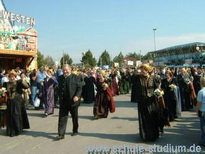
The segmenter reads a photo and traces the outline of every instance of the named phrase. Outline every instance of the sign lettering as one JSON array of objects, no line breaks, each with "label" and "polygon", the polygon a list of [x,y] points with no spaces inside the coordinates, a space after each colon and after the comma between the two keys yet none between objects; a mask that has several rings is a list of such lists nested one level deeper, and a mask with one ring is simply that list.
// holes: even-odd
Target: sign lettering
[{"label": "sign lettering", "polygon": [[33,26],[35,25],[35,19],[30,17],[22,16],[24,15],[17,14],[10,12],[8,12],[4,10],[2,10],[1,13],[1,18],[12,21],[14,21],[26,24]]}]

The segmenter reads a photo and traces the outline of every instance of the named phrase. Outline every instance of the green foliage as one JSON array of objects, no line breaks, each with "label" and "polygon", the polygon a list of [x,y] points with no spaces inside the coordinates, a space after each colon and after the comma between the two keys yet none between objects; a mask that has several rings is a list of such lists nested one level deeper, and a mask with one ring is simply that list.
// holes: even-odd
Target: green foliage
[{"label": "green foliage", "polygon": [[40,69],[41,66],[45,66],[45,63],[44,56],[38,49],[37,54],[37,64]]},{"label": "green foliage", "polygon": [[72,59],[68,54],[64,53],[63,56],[60,61],[61,67],[63,64],[67,64],[72,65],[73,61]]},{"label": "green foliage", "polygon": [[88,68],[95,67],[97,62],[96,61],[95,57],[93,57],[93,55],[91,51],[89,50],[81,55],[84,55],[82,56],[82,60],[81,61],[84,68]]},{"label": "green foliage", "polygon": [[129,53],[125,56],[127,57],[131,57],[134,58],[138,60],[140,60],[140,56],[141,58],[140,52],[138,55],[135,51],[134,53]]},{"label": "green foliage", "polygon": [[[118,63],[120,64],[118,65],[121,65],[121,62],[124,57],[124,56],[121,51],[117,57],[116,55],[113,59],[113,62]],[[120,67],[121,67],[122,66],[120,66]]]},{"label": "green foliage", "polygon": [[[95,67],[98,63],[98,66],[107,65],[112,66],[113,63],[119,63],[120,66],[122,61],[122,60],[125,56],[124,56],[121,51],[118,55],[113,58],[113,61],[111,61],[111,58],[109,54],[106,50],[102,53],[97,64],[97,61],[90,50],[87,51],[82,54],[82,59],[81,61],[84,68],[88,68]],[[48,56],[44,58],[44,56],[39,50],[37,53],[37,64],[39,68],[46,65],[50,67],[54,66],[56,64],[51,56]],[[144,56],[140,54],[142,53],[137,54],[136,52],[132,53],[128,53],[126,56],[127,57],[132,57],[138,60],[153,60],[153,57],[149,54],[144,55]],[[66,63],[70,65],[72,65],[73,61],[71,57],[68,54],[64,53],[60,61],[61,66]]]},{"label": "green foliage", "polygon": [[153,60],[153,57],[149,54],[147,54],[143,56],[142,59],[143,60]]},{"label": "green foliage", "polygon": [[98,66],[107,65],[111,66],[112,64],[111,58],[108,52],[105,50],[101,55],[98,62]]},{"label": "green foliage", "polygon": [[46,65],[49,67],[51,67],[55,66],[55,63],[52,57],[51,56],[47,56],[44,60]]}]

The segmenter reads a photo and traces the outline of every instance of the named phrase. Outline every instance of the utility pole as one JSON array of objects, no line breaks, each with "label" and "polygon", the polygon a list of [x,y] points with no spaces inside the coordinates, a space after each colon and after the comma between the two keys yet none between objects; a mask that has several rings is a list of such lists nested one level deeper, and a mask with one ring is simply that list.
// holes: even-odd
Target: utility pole
[{"label": "utility pole", "polygon": [[158,29],[156,28],[153,29],[154,37],[154,51],[156,51],[156,42],[155,35],[155,31]]},{"label": "utility pole", "polygon": [[[154,36],[154,51],[156,51],[156,45],[155,32],[157,29],[158,28],[154,28],[153,30]],[[159,65],[159,55],[157,55],[157,60],[158,58],[157,62],[158,67]]]}]

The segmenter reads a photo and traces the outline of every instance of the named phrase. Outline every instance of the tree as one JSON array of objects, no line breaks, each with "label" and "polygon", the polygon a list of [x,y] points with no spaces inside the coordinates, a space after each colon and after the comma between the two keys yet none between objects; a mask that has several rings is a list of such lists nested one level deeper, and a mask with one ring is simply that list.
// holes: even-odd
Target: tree
[{"label": "tree", "polygon": [[100,66],[105,65],[109,65],[110,67],[112,63],[111,58],[108,52],[105,50],[101,55],[99,59],[98,64]]},{"label": "tree", "polygon": [[153,56],[152,58],[151,54],[148,54],[148,53],[141,58],[144,60],[153,60]]},{"label": "tree", "polygon": [[45,61],[45,64],[50,67],[56,66],[55,65],[55,63],[52,57],[51,56],[47,56],[44,61]]},{"label": "tree", "polygon": [[138,60],[142,59],[141,58],[141,54],[137,54],[136,52],[132,53],[129,53],[125,56],[128,57],[132,57]]},{"label": "tree", "polygon": [[71,65],[73,62],[72,58],[67,54],[63,54],[63,56],[60,61],[61,67],[63,64],[67,64]]},{"label": "tree", "polygon": [[121,62],[124,57],[124,56],[121,51],[118,56],[114,57],[113,62],[118,63],[119,63],[120,68],[121,66]]},{"label": "tree", "polygon": [[37,54],[37,64],[40,69],[41,66],[45,66],[45,63],[44,56],[38,49]]},{"label": "tree", "polygon": [[88,68],[95,67],[97,62],[96,61],[95,57],[93,57],[93,55],[89,49],[87,52],[83,53],[82,60],[81,61],[83,65],[83,67]]}]

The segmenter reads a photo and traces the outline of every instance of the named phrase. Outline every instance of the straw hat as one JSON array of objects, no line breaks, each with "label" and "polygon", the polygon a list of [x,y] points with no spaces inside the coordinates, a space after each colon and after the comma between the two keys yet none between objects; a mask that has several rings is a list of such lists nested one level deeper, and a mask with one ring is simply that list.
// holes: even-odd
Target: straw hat
[{"label": "straw hat", "polygon": [[16,71],[12,70],[11,70],[8,75],[8,77],[12,76],[12,75],[16,77],[17,75]]},{"label": "straw hat", "polygon": [[106,73],[104,70],[101,70],[100,74],[104,77],[105,77]]},{"label": "straw hat", "polygon": [[52,75],[54,73],[53,70],[54,69],[48,69],[47,72],[50,72]]},{"label": "straw hat", "polygon": [[143,64],[139,67],[145,69],[146,71],[151,72],[153,71],[153,67],[148,64]]}]

